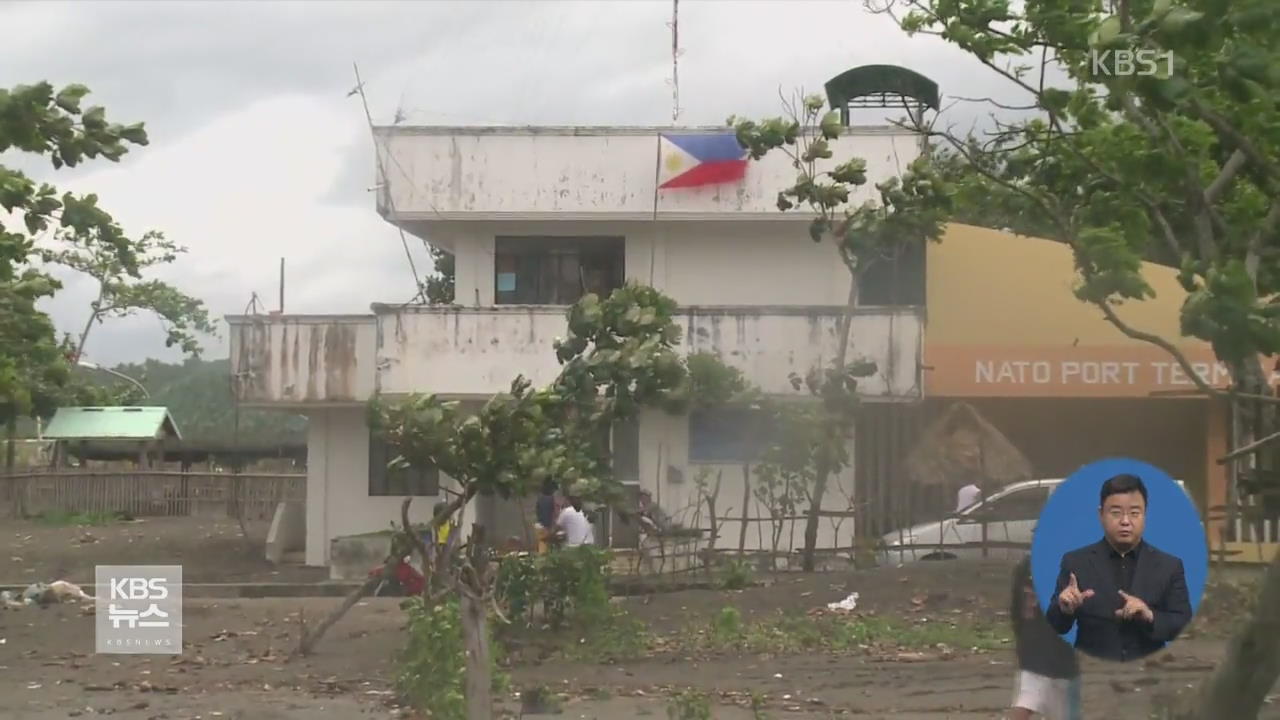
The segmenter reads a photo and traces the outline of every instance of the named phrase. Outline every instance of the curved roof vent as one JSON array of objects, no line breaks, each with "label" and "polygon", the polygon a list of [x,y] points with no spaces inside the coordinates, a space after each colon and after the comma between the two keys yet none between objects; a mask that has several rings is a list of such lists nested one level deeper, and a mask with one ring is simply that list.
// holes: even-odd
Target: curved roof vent
[{"label": "curved roof vent", "polygon": [[940,109],[940,99],[937,83],[923,75],[901,66],[876,64],[860,66],[846,71],[828,81],[824,86],[830,106],[840,111],[842,123],[847,126],[850,122],[850,110],[857,109],[903,107],[919,121],[926,107],[936,112]]}]

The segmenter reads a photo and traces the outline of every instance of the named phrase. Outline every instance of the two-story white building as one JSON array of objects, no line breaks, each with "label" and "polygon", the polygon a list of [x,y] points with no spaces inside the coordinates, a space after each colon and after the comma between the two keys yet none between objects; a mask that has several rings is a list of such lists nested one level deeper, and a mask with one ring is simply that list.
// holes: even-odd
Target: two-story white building
[{"label": "two-story white building", "polygon": [[[551,343],[565,332],[565,308],[587,291],[606,292],[630,280],[655,287],[679,302],[683,352],[713,351],[769,394],[799,396],[787,377],[832,362],[850,279],[831,246],[810,241],[806,212],[776,210],[777,193],[794,181],[795,171],[781,152],[752,163],[732,157],[736,142],[724,128],[589,127],[396,127],[377,129],[378,210],[391,224],[455,256],[455,305],[374,304],[366,311],[346,316],[230,316],[232,365],[240,404],[301,412],[309,417],[306,563],[326,565],[332,539],[384,529],[396,518],[404,495],[420,495],[412,515],[425,521],[445,479],[426,472],[413,476],[386,471],[387,453],[366,426],[366,403],[371,397],[429,393],[478,403],[506,389],[518,373],[544,385],[559,371]],[[759,448],[746,446],[742,413],[730,411],[677,416],[650,409],[631,425],[613,429],[617,472],[626,483],[648,490],[674,518],[691,525],[695,479],[702,470],[721,473],[718,515],[742,516],[744,467]],[[872,359],[879,371],[860,385],[868,402],[903,402],[921,398],[923,272],[916,282],[870,277],[852,327],[849,356]],[[872,199],[873,184],[901,172],[920,152],[920,138],[895,127],[851,127],[833,146],[836,160],[864,157],[871,182],[854,202]],[[518,534],[529,521],[519,506],[478,500],[467,512],[505,535]],[[855,495],[852,468],[833,480],[823,509],[848,511]],[[821,526],[820,547],[849,547],[853,534],[852,520],[831,518]],[[767,523],[748,523],[747,544],[753,548],[769,545]],[[740,522],[720,521],[720,546],[738,546]],[[795,523],[795,547],[799,547],[804,523]],[[892,290],[910,286],[906,296],[890,299]],[[751,518],[765,512],[751,499]]]}]

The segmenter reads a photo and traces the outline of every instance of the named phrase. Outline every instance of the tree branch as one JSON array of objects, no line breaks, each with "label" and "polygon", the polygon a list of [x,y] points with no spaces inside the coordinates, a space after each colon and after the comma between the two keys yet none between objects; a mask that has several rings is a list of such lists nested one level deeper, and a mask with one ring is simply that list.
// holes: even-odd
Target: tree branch
[{"label": "tree branch", "polygon": [[1249,277],[1253,281],[1256,291],[1257,274],[1261,258],[1261,251],[1266,238],[1274,233],[1280,221],[1280,200],[1273,201],[1267,214],[1260,225],[1251,236],[1248,244],[1245,261],[1246,271]]},{"label": "tree branch", "polygon": [[1211,386],[1202,378],[1179,348],[1167,340],[1157,335],[1139,330],[1129,325],[1118,316],[1109,302],[1103,300],[1094,302],[1102,311],[1107,320],[1128,337],[1155,345],[1163,349],[1172,356],[1194,385],[1205,394],[1214,397],[1223,396],[1223,392]]},{"label": "tree branch", "polygon": [[1243,151],[1237,148],[1223,165],[1219,174],[1211,183],[1205,191],[1204,198],[1206,203],[1212,204],[1219,200],[1229,184],[1246,164],[1247,159]]},{"label": "tree branch", "polygon": [[1235,128],[1229,120],[1206,106],[1197,99],[1193,97],[1188,104],[1192,113],[1211,127],[1225,143],[1244,153],[1253,169],[1264,179],[1266,185],[1270,185],[1276,175],[1275,168],[1248,138]]},{"label": "tree branch", "polygon": [[1216,461],[1220,465],[1225,464],[1235,459],[1255,452],[1259,449],[1280,439],[1280,432],[1276,432],[1234,450]]}]

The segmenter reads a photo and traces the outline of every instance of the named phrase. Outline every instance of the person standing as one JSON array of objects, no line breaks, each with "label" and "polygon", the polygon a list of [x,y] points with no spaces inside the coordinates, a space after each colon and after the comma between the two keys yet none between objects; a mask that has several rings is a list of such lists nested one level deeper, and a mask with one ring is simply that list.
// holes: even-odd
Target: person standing
[{"label": "person standing", "polygon": [[1098,658],[1116,661],[1129,661],[1147,657],[1174,639],[1191,620],[1192,613],[1183,564],[1180,558],[1163,552],[1143,539],[1148,508],[1148,492],[1141,478],[1126,473],[1109,479],[1101,486],[1099,515],[1104,537],[1097,542],[1063,554],[1053,600],[1045,616],[1055,631],[1063,635],[1077,625],[1076,649]]},{"label": "person standing", "polygon": [[1010,615],[1015,638],[1018,667],[1014,700],[1007,720],[1029,720],[1037,716],[1049,720],[1081,720],[1081,710],[1079,665],[1075,651],[1051,627],[1042,611],[1034,589],[1029,556],[1024,558],[1014,570]]},{"label": "person standing", "polygon": [[546,554],[554,530],[556,517],[556,482],[549,478],[543,481],[540,494],[536,500],[535,507],[535,530],[538,554]]},{"label": "person standing", "polygon": [[957,504],[955,512],[959,512],[971,506],[982,498],[982,490],[980,485],[975,481],[971,481],[960,489],[957,494]]}]

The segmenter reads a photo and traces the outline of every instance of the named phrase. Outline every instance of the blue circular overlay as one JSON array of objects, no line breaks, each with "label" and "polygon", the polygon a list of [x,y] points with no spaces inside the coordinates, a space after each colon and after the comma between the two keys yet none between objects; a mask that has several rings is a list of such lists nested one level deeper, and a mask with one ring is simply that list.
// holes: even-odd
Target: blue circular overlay
[{"label": "blue circular overlay", "polygon": [[[1143,539],[1155,547],[1182,560],[1192,611],[1197,611],[1202,598],[1208,572],[1209,550],[1204,527],[1193,499],[1167,473],[1152,465],[1134,459],[1115,458],[1098,461],[1080,468],[1052,492],[1039,517],[1031,546],[1031,566],[1033,583],[1042,608],[1047,610],[1052,601],[1063,554],[1102,540],[1103,532],[1098,515],[1100,486],[1108,479],[1120,474],[1132,474],[1142,479],[1148,491],[1148,511]],[[1063,638],[1074,644],[1077,630],[1074,626]]]}]

